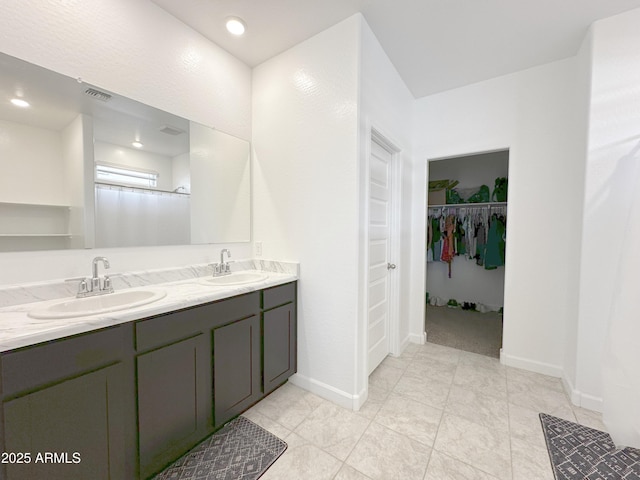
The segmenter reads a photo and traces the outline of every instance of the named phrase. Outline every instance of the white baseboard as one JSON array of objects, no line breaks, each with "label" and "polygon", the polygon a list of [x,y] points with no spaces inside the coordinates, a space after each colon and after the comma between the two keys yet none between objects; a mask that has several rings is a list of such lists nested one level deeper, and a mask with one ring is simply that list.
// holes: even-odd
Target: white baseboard
[{"label": "white baseboard", "polygon": [[602,398],[593,396],[582,392],[575,387],[572,382],[566,375],[562,367],[537,361],[509,355],[501,349],[500,354],[500,362],[505,365],[517,368],[520,368],[542,374],[557,377],[561,379],[564,389],[573,405],[600,412],[602,411]]},{"label": "white baseboard", "polygon": [[576,389],[570,379],[563,374],[562,379],[563,385],[572,403],[577,406],[602,413],[603,407],[603,401],[601,397],[596,397],[592,395],[586,394]]},{"label": "white baseboard", "polygon": [[520,357],[510,355],[506,354],[501,348],[500,353],[500,363],[509,366],[523,369],[550,376],[561,378],[563,377],[563,368],[559,366]]},{"label": "white baseboard", "polygon": [[603,400],[601,397],[597,397],[587,394],[581,393],[580,406],[587,409],[592,410],[599,412],[603,412]]},{"label": "white baseboard", "polygon": [[404,340],[401,341],[399,347],[399,353],[401,354],[411,342],[411,336],[409,335],[406,336]]},{"label": "white baseboard", "polygon": [[296,373],[296,374],[289,378],[290,382],[295,385],[347,409],[358,411],[367,399],[367,391],[365,390],[356,395],[349,394],[332,386],[311,378]]},{"label": "white baseboard", "polygon": [[563,386],[573,405],[580,406],[580,401],[581,397],[580,393],[574,386],[572,382],[564,373],[561,378]]},{"label": "white baseboard", "polygon": [[586,408],[598,412],[602,412],[602,398],[587,394],[582,392],[575,387],[570,379],[563,375],[562,378],[562,384],[573,404],[578,407]]},{"label": "white baseboard", "polygon": [[427,335],[425,331],[421,334],[409,334],[408,339],[409,342],[418,344],[422,345],[426,343],[427,339]]}]

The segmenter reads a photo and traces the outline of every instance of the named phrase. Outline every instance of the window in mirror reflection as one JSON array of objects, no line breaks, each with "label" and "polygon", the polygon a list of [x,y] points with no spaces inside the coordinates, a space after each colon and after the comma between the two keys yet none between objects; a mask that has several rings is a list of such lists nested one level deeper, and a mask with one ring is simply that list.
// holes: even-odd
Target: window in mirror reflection
[{"label": "window in mirror reflection", "polygon": [[96,164],[96,181],[106,183],[124,184],[128,185],[144,187],[157,187],[158,181],[158,172],[147,171],[100,164]]}]

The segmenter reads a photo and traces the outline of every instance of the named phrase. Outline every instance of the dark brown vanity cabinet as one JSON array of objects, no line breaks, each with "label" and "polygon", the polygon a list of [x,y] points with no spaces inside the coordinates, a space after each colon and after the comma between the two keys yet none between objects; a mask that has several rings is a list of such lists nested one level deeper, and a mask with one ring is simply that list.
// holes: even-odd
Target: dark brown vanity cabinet
[{"label": "dark brown vanity cabinet", "polygon": [[260,321],[259,314],[255,314],[250,317],[214,329],[212,334],[213,342],[213,364],[215,419],[215,428],[221,427],[225,422],[238,415],[262,398],[261,380],[260,337]]},{"label": "dark brown vanity cabinet", "polygon": [[211,432],[212,422],[211,369],[211,354],[209,338],[204,332],[203,313],[207,311],[207,305],[175,312],[137,322],[135,328],[137,354],[135,359],[137,398],[139,468],[141,478],[146,478],[161,469]]},{"label": "dark brown vanity cabinet", "polygon": [[135,447],[131,436],[127,434],[126,424],[135,419],[126,404],[134,399],[126,393],[132,381],[125,358],[131,339],[131,330],[125,325],[5,353],[0,357],[2,377],[2,451],[4,456],[0,477],[10,480],[25,479],[128,479],[135,475],[134,461],[127,461],[128,450]]},{"label": "dark brown vanity cabinet", "polygon": [[265,396],[283,383],[296,372],[297,364],[296,295],[296,282],[263,290],[262,336],[263,340],[263,387]]},{"label": "dark brown vanity cabinet", "polygon": [[[93,479],[126,480],[151,477],[232,418],[241,413],[287,380],[296,370],[296,282],[293,282],[83,334],[0,354],[0,393],[2,401],[0,412],[0,449],[9,454],[29,453],[30,463],[0,463],[0,480],[35,479]],[[36,461],[36,454],[48,454],[47,461]]]},{"label": "dark brown vanity cabinet", "polygon": [[214,413],[214,428],[218,428],[259,400],[262,395],[261,381],[260,316],[260,304],[261,292],[257,291],[236,297],[212,305],[212,310],[208,316],[212,347],[212,366]]}]

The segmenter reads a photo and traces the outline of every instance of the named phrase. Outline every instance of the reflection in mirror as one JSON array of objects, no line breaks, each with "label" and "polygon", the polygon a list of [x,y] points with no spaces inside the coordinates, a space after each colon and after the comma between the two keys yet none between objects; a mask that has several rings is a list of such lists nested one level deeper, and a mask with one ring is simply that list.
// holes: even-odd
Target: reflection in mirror
[{"label": "reflection in mirror", "polygon": [[113,103],[108,99],[94,114],[95,210],[96,247],[121,247],[190,244],[190,232],[189,121],[141,104],[132,109],[133,101],[127,101],[125,105]]},{"label": "reflection in mirror", "polygon": [[[247,142],[207,127],[192,122],[190,127],[191,139],[191,210],[193,218],[210,217],[212,222],[191,222],[192,243],[225,243],[229,237],[250,240],[250,226],[246,219],[250,217],[250,189],[249,146]],[[209,179],[215,179],[213,189]]]},{"label": "reflection in mirror", "polygon": [[[37,250],[49,249],[244,242],[250,241],[250,151],[248,142],[14,58],[0,54],[0,235],[0,251]],[[21,108],[10,103],[11,98],[29,100],[30,106]]]},{"label": "reflection in mirror", "polygon": [[[84,163],[83,151],[92,145],[85,145],[86,135],[90,135],[90,124],[82,113],[89,102],[82,97],[82,85],[69,78],[5,55],[0,55],[0,184],[0,251],[81,248],[85,243],[84,197],[85,193]],[[15,99],[28,103],[16,104]]]}]

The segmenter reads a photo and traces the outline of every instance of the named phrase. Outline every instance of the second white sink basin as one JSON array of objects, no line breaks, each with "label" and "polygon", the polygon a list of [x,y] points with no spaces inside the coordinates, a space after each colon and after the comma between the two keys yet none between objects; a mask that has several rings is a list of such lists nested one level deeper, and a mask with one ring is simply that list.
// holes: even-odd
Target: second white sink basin
[{"label": "second white sink basin", "polygon": [[246,271],[242,272],[236,272],[226,275],[215,277],[210,277],[200,280],[201,284],[209,286],[228,286],[245,284],[262,281],[268,279],[268,274],[256,271]]},{"label": "second white sink basin", "polygon": [[85,316],[137,307],[157,301],[165,297],[167,293],[163,290],[157,289],[147,289],[145,290],[125,291],[102,295],[68,300],[30,311],[28,315],[33,318],[42,319],[72,318],[73,317]]}]

